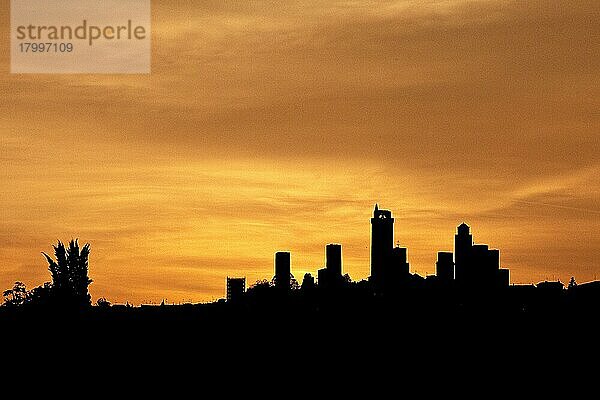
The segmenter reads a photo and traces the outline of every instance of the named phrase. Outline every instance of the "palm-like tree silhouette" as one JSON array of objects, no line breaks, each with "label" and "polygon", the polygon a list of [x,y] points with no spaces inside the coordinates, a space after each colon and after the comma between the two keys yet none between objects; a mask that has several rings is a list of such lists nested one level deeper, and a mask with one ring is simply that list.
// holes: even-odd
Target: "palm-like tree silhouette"
[{"label": "palm-like tree silhouette", "polygon": [[42,253],[48,261],[50,270],[52,277],[52,288],[53,294],[58,302],[75,306],[86,306],[91,304],[91,298],[88,291],[88,286],[92,281],[88,276],[88,260],[90,252],[90,245],[86,244],[80,249],[79,245],[77,240],[71,240],[67,249],[60,240],[56,246],[53,246],[56,260],[52,259],[48,254]]}]

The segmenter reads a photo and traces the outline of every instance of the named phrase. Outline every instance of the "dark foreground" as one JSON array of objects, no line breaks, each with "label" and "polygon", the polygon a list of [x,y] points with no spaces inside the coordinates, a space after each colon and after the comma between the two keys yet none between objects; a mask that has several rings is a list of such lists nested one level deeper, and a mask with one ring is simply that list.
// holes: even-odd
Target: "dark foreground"
[{"label": "dark foreground", "polygon": [[365,394],[369,398],[389,397],[390,392],[414,386],[427,393],[462,393],[467,389],[474,390],[473,382],[488,388],[486,398],[498,389],[494,385],[531,384],[536,375],[563,384],[566,375],[596,359],[599,334],[597,307],[576,310],[563,306],[520,310],[484,305],[434,307],[430,304],[401,305],[395,302],[375,301],[359,306],[337,301],[326,302],[314,307],[281,299],[267,304],[234,304],[220,303],[201,305],[90,308],[84,311],[66,313],[48,309],[3,309],[0,313],[0,325],[6,337],[3,348],[4,360],[22,359],[49,374],[66,371],[108,384],[118,382],[146,389],[180,380],[178,386],[200,391],[216,386],[218,390],[266,390],[274,385],[300,385],[293,391],[311,392],[313,384],[338,394],[351,392],[360,385],[372,385]]},{"label": "dark foreground", "polygon": [[585,338],[597,338],[600,307],[597,302],[572,303],[565,301],[524,305],[520,303],[512,304],[503,299],[502,303],[481,299],[464,305],[438,298],[433,302],[402,299],[396,301],[376,299],[354,303],[348,298],[320,300],[316,303],[292,298],[282,297],[262,302],[232,304],[224,303],[126,307],[122,306],[94,307],[67,312],[47,307],[0,308],[0,321],[4,335],[15,329],[23,336],[38,337],[40,344],[47,340],[82,339],[97,346],[108,345],[120,345],[129,347],[146,346],[157,349],[175,346],[206,347],[207,351],[214,345],[222,344],[248,352],[268,348],[281,349],[287,347],[297,352],[342,349],[354,352],[385,353],[400,348],[404,351],[476,351],[482,349],[489,351],[526,348],[530,351],[540,351],[549,343],[556,349],[567,348],[576,351],[578,346],[586,346]]}]

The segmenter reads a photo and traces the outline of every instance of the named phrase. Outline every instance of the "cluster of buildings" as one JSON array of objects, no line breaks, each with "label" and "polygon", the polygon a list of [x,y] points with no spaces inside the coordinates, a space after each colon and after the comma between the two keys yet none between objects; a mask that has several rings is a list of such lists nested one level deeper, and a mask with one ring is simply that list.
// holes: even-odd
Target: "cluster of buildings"
[{"label": "cluster of buildings", "polygon": [[[509,270],[500,268],[500,251],[481,244],[475,244],[469,226],[463,223],[457,229],[454,246],[454,252],[438,252],[435,280],[441,285],[451,285],[466,289],[473,287],[486,290],[509,286]],[[400,287],[411,280],[410,268],[407,257],[407,249],[394,244],[394,219],[390,210],[382,210],[376,203],[371,221],[371,253],[369,282],[375,291],[384,291],[393,287]],[[342,246],[338,244],[327,244],[325,250],[325,267],[319,270],[316,285],[313,278],[309,273],[304,277],[303,286],[317,286],[324,289],[339,287],[344,281],[342,266]],[[274,270],[273,287],[282,290],[290,290],[293,279],[291,268],[291,252],[276,252],[274,259]],[[235,278],[227,277],[227,300],[232,301],[242,296],[246,288],[246,278]]]}]

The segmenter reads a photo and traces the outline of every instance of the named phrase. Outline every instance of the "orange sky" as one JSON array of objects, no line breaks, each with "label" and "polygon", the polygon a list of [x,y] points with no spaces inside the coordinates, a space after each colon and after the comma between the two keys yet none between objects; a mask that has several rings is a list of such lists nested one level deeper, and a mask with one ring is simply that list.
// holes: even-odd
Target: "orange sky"
[{"label": "orange sky", "polygon": [[274,250],[292,250],[292,268],[297,278],[322,266],[326,242],[338,242],[344,245],[344,268],[356,281],[369,275],[369,218],[376,201],[396,214],[396,237],[408,249],[412,272],[433,273],[437,250],[452,250],[454,229],[462,220],[472,225],[476,241],[501,249],[502,266],[510,268],[512,283],[575,277],[580,281],[592,280],[600,271],[600,1],[469,1],[295,0],[279,1],[182,0],[153,2],[153,70],[151,75],[9,75],[8,1],[0,3],[2,50],[0,57],[0,289],[8,288],[17,278],[32,287],[50,279],[41,251],[50,251],[52,242],[77,237],[91,244],[91,295],[117,301],[206,301],[224,296],[226,275],[246,276],[249,281],[271,277]]}]

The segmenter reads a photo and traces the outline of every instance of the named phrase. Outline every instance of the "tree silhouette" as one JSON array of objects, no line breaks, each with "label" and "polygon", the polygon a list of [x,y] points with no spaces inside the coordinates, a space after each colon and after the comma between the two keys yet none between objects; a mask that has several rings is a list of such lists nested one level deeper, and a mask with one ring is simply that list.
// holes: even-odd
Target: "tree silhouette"
[{"label": "tree silhouette", "polygon": [[260,279],[262,280],[257,280],[255,283],[250,286],[249,290],[265,290],[273,287],[273,283],[265,279]]},{"label": "tree silhouette", "polygon": [[27,295],[28,295],[25,284],[19,281],[16,281],[12,289],[9,289],[3,292],[4,301],[5,305],[10,306],[18,306],[24,304],[27,299]]},{"label": "tree silhouette", "polygon": [[109,308],[111,307],[111,303],[110,301],[103,297],[101,297],[96,301],[96,305],[101,308]]},{"label": "tree silhouette", "polygon": [[26,303],[34,305],[46,305],[52,302],[52,290],[53,288],[51,283],[47,282],[40,286],[35,288],[29,291],[27,295],[27,299]]},{"label": "tree silhouette", "polygon": [[573,289],[578,286],[577,285],[577,284],[574,277],[571,277],[571,278],[568,285],[568,289],[571,290],[569,289]]},{"label": "tree silhouette", "polygon": [[[287,286],[292,291],[300,289],[300,285],[296,279],[293,274],[290,273],[289,278],[289,284],[286,283],[284,278],[284,286]],[[278,282],[279,278],[278,276],[274,276],[271,280],[270,285],[273,287],[278,287]],[[259,280],[255,285],[259,284]]]},{"label": "tree silhouette", "polygon": [[85,244],[80,250],[77,239],[70,241],[68,248],[59,240],[57,246],[53,246],[56,260],[53,260],[47,253],[42,253],[48,261],[50,270],[52,277],[52,293],[55,300],[62,305],[81,306],[87,306],[91,305],[91,297],[88,291],[88,286],[92,281],[88,276],[88,260],[90,252],[90,244]]},{"label": "tree silhouette", "polygon": [[294,274],[290,274],[290,289],[293,291],[298,290],[300,289],[300,285],[296,279],[293,275]]},{"label": "tree silhouette", "polygon": [[345,286],[348,286],[352,284],[352,280],[349,274],[347,273],[342,277],[342,281]]},{"label": "tree silhouette", "polygon": [[315,288],[316,287],[315,283],[314,278],[310,273],[306,273],[304,276],[303,281],[301,285],[301,289],[306,291],[307,290],[311,290]]}]

